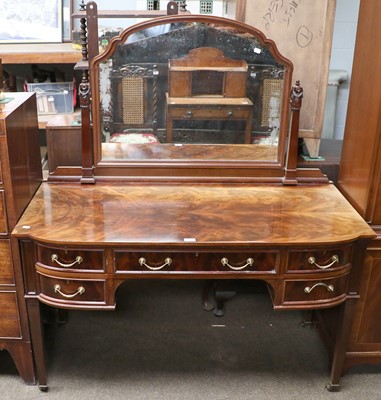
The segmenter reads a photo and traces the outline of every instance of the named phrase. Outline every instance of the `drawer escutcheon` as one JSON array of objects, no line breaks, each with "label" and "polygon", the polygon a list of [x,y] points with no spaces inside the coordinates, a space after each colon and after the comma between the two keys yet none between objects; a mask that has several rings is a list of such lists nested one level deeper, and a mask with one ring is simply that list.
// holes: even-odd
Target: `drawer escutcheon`
[{"label": "drawer escutcheon", "polygon": [[230,269],[235,270],[242,270],[249,266],[253,266],[254,262],[253,258],[249,258],[246,260],[246,264],[242,266],[237,267],[235,266],[230,265],[228,259],[224,257],[224,258],[221,259],[221,264],[224,266],[228,266]]},{"label": "drawer escutcheon", "polygon": [[317,268],[321,269],[325,269],[329,268],[334,265],[334,264],[339,262],[339,258],[338,255],[334,255],[331,257],[331,261],[332,260],[330,264],[326,265],[323,266],[316,263],[316,261],[315,257],[312,257],[312,256],[308,258],[308,263],[315,265]]},{"label": "drawer escutcheon", "polygon": [[328,285],[324,283],[320,282],[315,284],[311,287],[308,286],[304,288],[304,292],[307,294],[311,293],[316,287],[320,287],[321,286],[326,288],[328,292],[334,292],[334,286],[332,285]]},{"label": "drawer escutcheon", "polygon": [[78,295],[83,295],[81,294],[85,293],[85,289],[83,286],[79,286],[76,292],[69,294],[63,293],[59,284],[55,284],[57,285],[54,285],[54,292],[57,293],[66,298],[71,299]]},{"label": "drawer escutcheon", "polygon": [[76,264],[80,265],[83,261],[83,259],[81,256],[77,256],[75,260],[71,263],[67,264],[65,263],[61,263],[58,259],[58,255],[56,254],[52,254],[51,258],[52,262],[55,262],[62,267],[67,268],[69,268],[75,265]]}]

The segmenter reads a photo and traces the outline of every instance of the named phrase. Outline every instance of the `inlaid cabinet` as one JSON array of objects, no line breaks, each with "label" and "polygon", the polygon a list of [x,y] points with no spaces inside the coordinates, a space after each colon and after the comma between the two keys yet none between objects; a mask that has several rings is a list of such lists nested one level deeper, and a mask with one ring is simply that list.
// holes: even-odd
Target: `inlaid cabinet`
[{"label": "inlaid cabinet", "polygon": [[21,376],[25,382],[31,384],[35,382],[32,352],[24,296],[23,279],[19,270],[14,268],[14,257],[18,257],[17,247],[12,247],[11,233],[17,221],[34,194],[41,182],[41,167],[39,137],[35,95],[31,93],[8,93],[5,99],[0,105],[0,349],[5,349],[10,353]]}]

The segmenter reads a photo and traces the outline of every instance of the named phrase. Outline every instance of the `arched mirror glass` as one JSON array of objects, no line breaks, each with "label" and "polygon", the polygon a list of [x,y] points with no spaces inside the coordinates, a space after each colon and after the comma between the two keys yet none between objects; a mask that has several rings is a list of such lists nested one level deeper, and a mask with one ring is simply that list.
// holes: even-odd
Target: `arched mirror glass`
[{"label": "arched mirror glass", "polygon": [[237,22],[221,18],[186,15],[166,17],[146,22],[128,29],[112,41],[107,49],[92,61],[90,68],[93,101],[92,108],[96,161],[107,163],[138,162],[177,162],[198,163],[241,162],[253,165],[283,165],[287,130],[289,93],[292,64],[279,54],[273,42],[266,39],[262,33],[251,27]]}]

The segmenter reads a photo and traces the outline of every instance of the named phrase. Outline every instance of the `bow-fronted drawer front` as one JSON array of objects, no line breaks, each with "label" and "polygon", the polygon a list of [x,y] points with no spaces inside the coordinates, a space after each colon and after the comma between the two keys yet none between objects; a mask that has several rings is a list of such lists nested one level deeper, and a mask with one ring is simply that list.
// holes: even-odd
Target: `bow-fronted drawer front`
[{"label": "bow-fronted drawer front", "polygon": [[330,271],[336,270],[340,268],[344,268],[350,266],[351,254],[351,247],[347,247],[325,250],[290,251],[289,254],[287,266],[287,272],[294,273],[305,272]]},{"label": "bow-fronted drawer front", "polygon": [[283,293],[278,291],[279,304],[274,304],[275,308],[304,308],[308,309],[311,308],[315,309],[320,308],[330,307],[345,301],[347,297],[347,286],[349,273],[336,277],[320,279],[302,280],[285,280],[283,283]]},{"label": "bow-fronted drawer front", "polygon": [[106,280],[93,280],[61,279],[44,275],[39,273],[38,275],[40,288],[39,299],[46,304],[54,306],[67,306],[70,308],[97,308],[106,305]]},{"label": "bow-fronted drawer front", "polygon": [[104,260],[104,254],[103,250],[92,250],[46,247],[38,244],[37,249],[37,264],[43,267],[58,269],[64,269],[77,270],[83,272],[84,270],[97,271],[105,271]]}]

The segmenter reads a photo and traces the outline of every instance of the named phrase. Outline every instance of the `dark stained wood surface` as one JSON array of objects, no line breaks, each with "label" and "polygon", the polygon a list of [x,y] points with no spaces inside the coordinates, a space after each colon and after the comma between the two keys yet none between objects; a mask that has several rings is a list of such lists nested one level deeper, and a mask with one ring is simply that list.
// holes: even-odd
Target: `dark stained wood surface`
[{"label": "dark stained wood surface", "polygon": [[60,185],[43,183],[13,232],[16,237],[29,237],[49,243],[68,244],[127,244],[160,246],[164,244],[178,246],[225,246],[301,244],[321,244],[344,243],[361,237],[368,238],[374,237],[374,233],[343,197],[333,185],[298,187],[236,185],[128,185]]},{"label": "dark stained wood surface", "polygon": [[41,158],[37,117],[35,93],[15,93],[7,92],[7,97],[13,98],[10,102],[0,106],[0,130],[5,136],[3,140],[7,142],[0,148],[4,178],[5,196],[9,226],[11,230],[14,225],[38,187],[42,179]]},{"label": "dark stained wood surface", "polygon": [[346,357],[345,368],[366,363],[381,364],[381,321],[380,317],[381,297],[381,189],[381,134],[381,77],[379,73],[381,66],[381,52],[379,46],[374,42],[374,38],[381,36],[381,27],[380,23],[381,13],[379,1],[375,0],[361,0],[360,5],[356,43],[350,90],[347,117],[338,182],[338,187],[351,203],[368,222],[378,235],[377,239],[369,243],[361,273],[360,300],[356,303],[354,323],[351,328]]},{"label": "dark stained wood surface", "polygon": [[17,264],[18,248],[12,248],[11,230],[40,184],[42,177],[36,101],[35,93],[15,93],[7,92],[6,96],[11,101],[0,105],[0,161],[1,165],[0,204],[0,268],[0,349],[6,349],[11,355],[21,376],[25,382],[31,384],[35,382],[35,375],[24,294],[23,278]]},{"label": "dark stained wood surface", "polygon": [[49,172],[53,172],[57,166],[80,166],[82,162],[82,152],[81,154],[82,145],[81,126],[73,126],[72,123],[80,117],[74,113],[69,115],[58,115],[51,119],[46,126],[46,134],[48,158],[48,164]]},{"label": "dark stained wood surface", "polygon": [[381,35],[381,26],[379,22],[381,17],[381,11],[378,0],[363,0],[360,7],[359,19],[349,99],[348,104],[347,118],[340,167],[338,184],[340,188],[354,206],[366,220],[374,224],[381,225],[381,204],[380,200],[381,190],[381,170],[380,155],[381,147],[380,132],[381,110],[381,75],[377,72],[381,67],[381,52],[372,39]]}]

